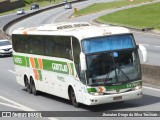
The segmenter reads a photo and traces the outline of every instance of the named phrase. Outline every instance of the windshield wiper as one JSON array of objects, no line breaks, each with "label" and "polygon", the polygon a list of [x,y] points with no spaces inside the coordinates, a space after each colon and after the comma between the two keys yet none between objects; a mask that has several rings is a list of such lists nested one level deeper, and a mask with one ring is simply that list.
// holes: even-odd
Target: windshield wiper
[{"label": "windshield wiper", "polygon": [[123,73],[124,77],[126,77],[129,82],[130,80],[130,79],[127,75],[120,67],[117,63],[115,66],[115,67]]}]

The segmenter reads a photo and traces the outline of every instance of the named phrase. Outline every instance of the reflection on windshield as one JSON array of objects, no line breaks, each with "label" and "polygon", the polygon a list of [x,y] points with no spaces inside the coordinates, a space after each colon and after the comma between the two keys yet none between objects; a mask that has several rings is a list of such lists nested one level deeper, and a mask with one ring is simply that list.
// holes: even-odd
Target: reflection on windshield
[{"label": "reflection on windshield", "polygon": [[102,52],[107,51],[119,50],[126,49],[135,48],[135,45],[133,41],[134,41],[133,36],[132,34],[121,34],[123,35],[118,35],[108,36],[93,38],[86,39],[82,41],[83,51],[83,52],[87,54],[90,53]]},{"label": "reflection on windshield", "polygon": [[0,41],[0,46],[3,46],[10,45],[12,44],[8,41]]},{"label": "reflection on windshield", "polygon": [[126,50],[113,52],[99,53],[93,55],[87,55],[87,64],[88,66],[87,77],[89,81],[87,82],[91,85],[104,84],[114,84],[128,81],[135,80],[140,78],[140,75],[139,60],[137,51],[132,49],[133,50]]}]

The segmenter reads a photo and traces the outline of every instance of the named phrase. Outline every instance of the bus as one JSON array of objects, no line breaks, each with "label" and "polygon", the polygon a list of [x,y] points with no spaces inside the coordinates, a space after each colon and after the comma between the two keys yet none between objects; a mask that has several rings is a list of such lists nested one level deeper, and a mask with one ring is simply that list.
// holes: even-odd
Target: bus
[{"label": "bus", "polygon": [[28,28],[20,28],[12,32],[13,54],[13,59],[15,68],[16,78],[17,82],[21,85],[25,87],[29,93],[33,93],[35,95],[40,91],[60,97],[66,99],[70,100],[73,106],[77,108],[80,104],[91,105],[95,105],[123,101],[140,98],[142,97],[142,77],[141,72],[140,61],[138,51],[139,50],[143,51],[142,52],[144,62],[148,61],[147,60],[147,52],[144,46],[140,45],[136,45],[135,40],[133,35],[127,28],[114,26],[97,25],[92,25],[88,23],[82,22],[75,23],[58,23],[42,25],[38,27]]}]

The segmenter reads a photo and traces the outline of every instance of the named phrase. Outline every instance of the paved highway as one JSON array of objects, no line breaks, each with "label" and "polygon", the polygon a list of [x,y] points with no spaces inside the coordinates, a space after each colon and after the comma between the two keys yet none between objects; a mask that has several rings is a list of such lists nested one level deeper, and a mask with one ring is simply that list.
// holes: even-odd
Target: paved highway
[{"label": "paved highway", "polygon": [[[0,74],[1,72],[0,79],[0,89],[1,87],[0,94],[0,111],[9,110],[23,110],[28,111],[28,110],[49,111],[83,111],[90,112],[87,114],[98,114],[95,112],[102,112],[100,113],[106,112],[110,110],[117,111],[158,111],[160,110],[159,105],[160,107],[160,89],[158,89],[146,87],[143,88],[144,92],[143,93],[143,98],[140,99],[127,101],[123,103],[113,103],[95,106],[87,106],[83,105],[82,104],[80,108],[74,108],[68,100],[65,100],[61,98],[50,95],[43,93],[37,96],[30,94],[21,86],[16,82],[14,71],[13,62],[11,57],[0,58],[0,63],[4,63],[0,65]],[[84,119],[88,120],[95,119],[105,120],[107,118],[82,118]],[[63,119],[71,120],[76,118],[58,118],[56,119],[65,120]],[[119,118],[108,118],[112,120],[118,119]],[[158,118],[153,118],[153,120],[158,120]],[[62,114],[57,112],[56,114],[58,115]],[[72,112],[69,114],[74,115]],[[142,118],[135,118],[138,119],[144,119]],[[81,119],[81,118],[77,118],[77,119]]]},{"label": "paved highway", "polygon": [[[160,111],[160,107],[159,109],[160,103],[160,90],[148,87],[144,87],[144,93],[143,98],[135,100],[127,101],[123,103],[114,103],[95,106],[87,106],[83,105],[82,104],[80,108],[74,108],[68,100],[61,99],[61,98],[46,94],[42,93],[41,94],[37,96],[27,93],[25,89],[16,82],[13,64],[12,57],[5,57],[0,59],[0,111],[7,110],[23,110],[27,111],[27,110],[50,111],[85,111],[90,113],[88,114],[98,114],[95,112],[106,112],[110,110],[117,111]],[[13,26],[12,26],[10,31],[19,27],[30,27],[37,26],[41,24],[52,23],[60,20],[60,18],[66,21],[66,17],[70,15],[73,11],[74,10],[64,10],[63,6],[61,8],[57,8],[52,10],[41,13],[18,23]],[[151,57],[156,57],[160,49],[158,48],[159,44],[158,40],[160,40],[160,36],[156,35],[153,35],[149,33],[143,33],[138,31],[134,31],[134,33],[137,43],[144,44],[147,48],[149,51],[149,59],[153,58]],[[96,0],[90,0],[90,1],[79,3],[74,4],[74,7],[83,7],[89,4],[91,4],[91,2],[96,2]],[[75,119],[84,119],[89,120],[93,119],[104,120],[109,119],[114,120],[118,120],[123,118],[117,118],[116,117],[112,118],[94,118],[88,117],[90,118],[77,118]],[[81,17],[72,20],[76,20],[82,21],[84,17],[86,19],[83,20],[89,21],[91,20],[91,16]],[[65,120],[74,120],[75,118],[56,118],[56,119]],[[141,118],[137,117],[136,119],[152,119],[150,118]],[[158,118],[151,118],[154,120],[158,120]],[[70,112],[71,115],[74,115],[74,112]],[[125,119],[135,119],[133,118],[124,118]],[[59,116],[61,113],[56,112]],[[151,62],[154,64],[156,60]],[[157,64],[159,64],[158,62],[157,60]]]}]

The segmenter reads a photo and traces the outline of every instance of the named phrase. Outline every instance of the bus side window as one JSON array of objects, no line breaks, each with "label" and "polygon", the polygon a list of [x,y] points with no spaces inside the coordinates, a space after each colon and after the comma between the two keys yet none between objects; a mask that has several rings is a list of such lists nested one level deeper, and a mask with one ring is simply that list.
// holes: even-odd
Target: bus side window
[{"label": "bus side window", "polygon": [[29,40],[28,42],[28,37],[25,38],[24,36],[23,41],[24,45],[23,49],[24,47],[23,51],[24,53],[28,53],[29,49],[29,42],[28,44]]},{"label": "bus side window", "polygon": [[64,43],[63,41],[64,45],[63,44],[64,49],[63,47],[64,54],[64,58],[66,58],[72,60],[73,60],[72,55],[71,45],[71,41],[70,37],[64,37],[63,39]]}]

